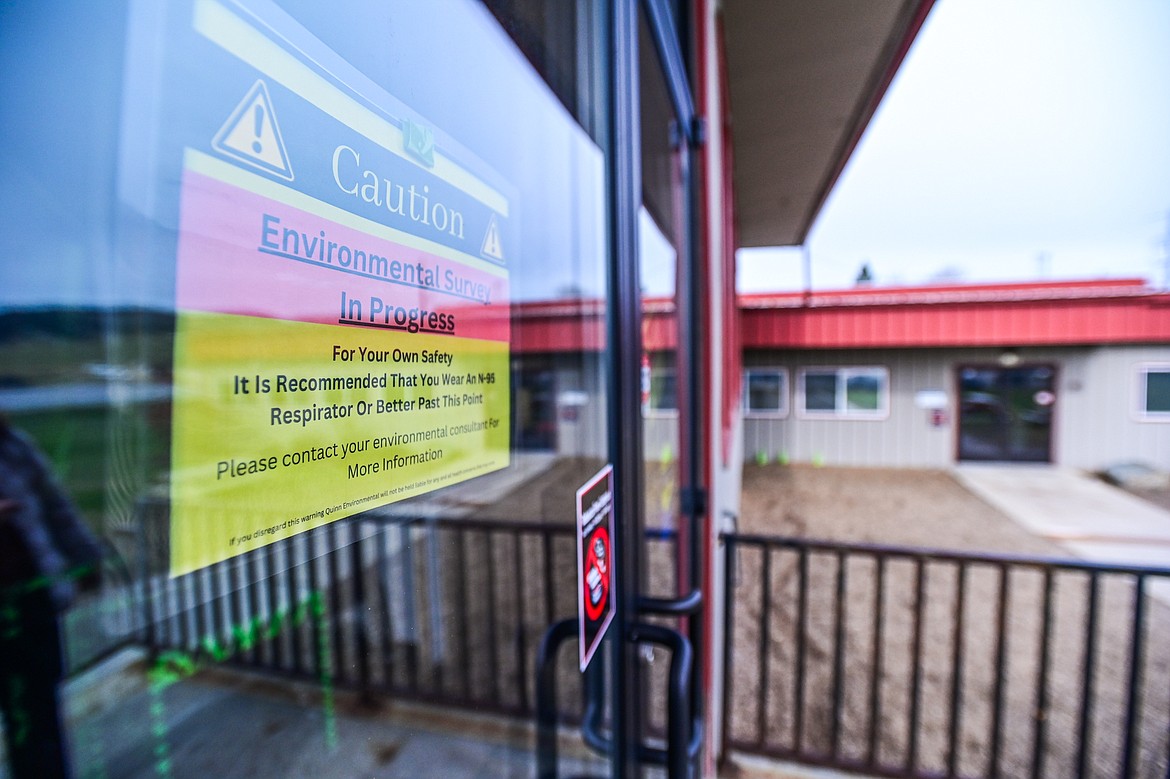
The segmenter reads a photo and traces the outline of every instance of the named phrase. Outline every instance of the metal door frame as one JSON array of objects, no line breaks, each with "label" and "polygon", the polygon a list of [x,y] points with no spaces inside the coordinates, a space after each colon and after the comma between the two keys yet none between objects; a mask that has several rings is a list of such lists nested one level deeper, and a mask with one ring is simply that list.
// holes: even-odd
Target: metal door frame
[{"label": "metal door frame", "polygon": [[[612,711],[611,771],[614,777],[639,776],[648,751],[643,742],[643,706],[637,652],[638,642],[669,645],[680,668],[685,667],[686,702],[674,712],[687,721],[670,729],[685,736],[688,765],[701,741],[703,712],[699,680],[702,640],[701,521],[706,512],[705,490],[701,486],[701,414],[699,299],[697,279],[697,150],[703,140],[704,128],[696,113],[684,49],[684,30],[667,0],[613,0],[610,33],[614,58],[610,91],[611,150],[610,165],[611,255],[609,340],[613,354],[610,378],[610,451],[616,474],[615,509],[619,518],[614,587],[619,594],[616,617],[609,642],[610,664],[609,688]],[[646,598],[640,592],[639,550],[644,538],[641,399],[642,323],[638,249],[638,211],[642,201],[640,129],[639,14],[644,12],[671,97],[683,152],[681,176],[685,213],[676,296],[680,356],[679,379],[684,396],[680,411],[680,544],[687,544],[679,579],[688,591],[675,598]],[[687,635],[654,632],[640,622],[649,613],[686,617]],[[692,3],[680,2],[684,22]]]},{"label": "metal door frame", "polygon": [[[706,513],[706,493],[701,484],[703,471],[700,328],[697,313],[701,311],[696,254],[698,195],[695,176],[705,129],[696,114],[683,44],[686,39],[673,12],[690,13],[692,0],[609,0],[604,33],[611,55],[608,89],[608,184],[610,225],[607,335],[609,360],[607,381],[608,449],[614,472],[615,543],[611,592],[615,594],[615,618],[607,635],[606,667],[594,662],[585,675],[586,705],[582,736],[588,745],[607,756],[613,777],[639,777],[644,764],[664,765],[672,778],[692,775],[703,739],[703,703],[699,685],[702,639],[702,521]],[[669,92],[678,145],[682,202],[686,211],[680,225],[676,302],[680,359],[679,499],[680,593],[670,598],[648,598],[641,593],[640,550],[644,542],[642,406],[642,298],[638,247],[639,211],[642,204],[639,45],[639,18],[643,13]],[[564,620],[548,628],[537,659],[537,767],[541,778],[557,776],[556,749],[555,654],[575,633],[577,620]],[[671,652],[666,749],[645,744],[638,647],[647,643]],[[666,615],[682,620],[687,634],[643,621],[648,615]],[[609,731],[602,733],[602,721],[608,708]]]}]

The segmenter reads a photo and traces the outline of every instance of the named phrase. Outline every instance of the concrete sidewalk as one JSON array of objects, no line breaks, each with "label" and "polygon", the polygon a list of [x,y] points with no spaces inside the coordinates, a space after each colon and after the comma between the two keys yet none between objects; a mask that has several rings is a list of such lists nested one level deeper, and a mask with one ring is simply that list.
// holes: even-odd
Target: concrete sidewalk
[{"label": "concrete sidewalk", "polygon": [[[337,691],[334,703],[325,704],[318,686],[224,668],[212,668],[153,693],[145,672],[147,661],[143,651],[128,648],[67,683],[63,688],[76,774],[80,777],[129,777],[136,779],[216,777],[262,779],[306,776],[352,778],[531,779],[535,778],[534,731],[530,721],[437,706],[384,699],[370,706],[354,692]],[[734,752],[717,775],[724,779],[842,779],[860,776]],[[574,727],[561,728],[559,769],[562,776],[601,777],[609,774],[607,763],[583,747]],[[0,779],[9,778],[0,739]],[[649,779],[665,779],[662,769],[649,769]]]},{"label": "concrete sidewalk", "polygon": [[[1109,485],[1081,471],[1049,465],[983,465],[965,464],[955,468],[956,477],[969,490],[1006,514],[1028,531],[1062,546],[1075,556],[1090,562],[1144,566],[1170,569],[1170,512]],[[1170,577],[1152,577],[1148,584],[1150,595],[1170,605]]]},{"label": "concrete sidewalk", "polygon": [[[76,776],[141,779],[285,779],[293,777],[356,779],[500,779],[530,779],[535,776],[534,731],[531,721],[444,707],[382,698],[366,703],[357,692],[332,691],[326,696],[321,686],[215,666],[165,686],[150,683],[144,652],[128,648],[65,684],[62,691]],[[574,731],[564,730],[560,745],[560,766],[565,775],[604,776],[606,763],[584,749]],[[0,738],[0,779],[10,779],[3,747]]]}]

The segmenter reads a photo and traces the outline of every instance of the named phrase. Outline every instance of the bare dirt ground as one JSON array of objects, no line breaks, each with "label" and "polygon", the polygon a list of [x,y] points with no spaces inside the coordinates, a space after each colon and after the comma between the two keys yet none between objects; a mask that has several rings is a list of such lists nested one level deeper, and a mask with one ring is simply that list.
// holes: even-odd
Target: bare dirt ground
[{"label": "bare dirt ground", "polygon": [[[1063,776],[1076,774],[1083,760],[1086,776],[1119,776],[1126,747],[1123,736],[1129,690],[1134,585],[1130,578],[1100,577],[1091,652],[1086,652],[1091,587],[1088,575],[1077,571],[1052,573],[1050,604],[1045,608],[1045,576],[1039,569],[1012,569],[1003,580],[996,565],[971,565],[961,574],[954,563],[924,563],[918,604],[918,571],[912,558],[889,559],[878,598],[878,565],[872,557],[850,557],[846,563],[840,626],[843,650],[836,656],[838,563],[835,554],[810,554],[803,632],[797,630],[800,600],[798,559],[794,552],[770,551],[767,669],[761,664],[761,630],[765,625],[762,591],[764,553],[747,547],[739,552],[735,577],[731,717],[731,738],[767,751],[828,756],[835,750],[843,759],[895,771],[912,764],[922,771],[965,776],[990,775],[995,762],[1000,776]],[[1027,532],[941,470],[818,468],[750,465],[745,468],[740,532],[979,553],[1068,558],[1068,550]],[[1170,716],[1170,613],[1147,597],[1137,701],[1137,738],[1132,750],[1137,776],[1165,776]],[[568,459],[491,505],[491,517],[571,524],[573,491],[601,465],[596,461]],[[648,586],[662,595],[672,590],[674,564],[668,545],[647,549]],[[647,517],[660,513],[668,485],[653,466],[646,473]],[[557,576],[573,569],[571,540],[565,537],[553,551]],[[650,699],[660,703],[664,663],[650,664]],[[526,581],[521,589],[534,602],[521,611],[532,615],[545,587]],[[1083,708],[1085,660],[1094,671],[1090,707]],[[567,699],[575,697],[575,674],[568,667],[563,674]],[[572,599],[558,597],[553,613],[573,613]],[[797,658],[804,651],[804,674],[797,706]],[[542,625],[533,623],[523,630],[535,644]],[[662,728],[661,706],[651,705],[650,720]],[[526,545],[522,555],[535,563],[542,552]],[[501,609],[503,624],[520,617]],[[505,574],[495,586],[512,589]],[[486,581],[470,590],[490,593]],[[1044,613],[1050,614],[1044,642]]]},{"label": "bare dirt ground", "polygon": [[803,466],[745,465],[740,526],[741,532],[796,536],[815,539],[939,548],[963,551],[1066,555],[1060,548],[1023,530],[1003,514],[965,489],[946,471],[867,468],[820,468]]},{"label": "bare dirt ground", "polygon": [[[1170,612],[1148,596],[1139,601],[1144,611],[1136,685],[1131,687],[1135,583],[1129,576],[1101,575],[1094,586],[1088,573],[980,563],[962,567],[953,561],[920,562],[913,557],[890,558],[880,566],[873,555],[812,552],[803,560],[792,549],[739,548],[732,594],[733,630],[730,737],[755,751],[837,757],[890,772],[909,768],[949,775],[1075,776],[1082,762],[1087,776],[1120,776],[1128,748],[1136,777],[1166,775],[1170,708]],[[749,466],[745,468],[740,532],[827,540],[1018,555],[1070,557],[1065,550],[1033,536],[963,488],[945,471]],[[1129,745],[1123,735],[1131,698],[1137,735]],[[1093,671],[1087,707],[1084,680],[1086,665]]]}]

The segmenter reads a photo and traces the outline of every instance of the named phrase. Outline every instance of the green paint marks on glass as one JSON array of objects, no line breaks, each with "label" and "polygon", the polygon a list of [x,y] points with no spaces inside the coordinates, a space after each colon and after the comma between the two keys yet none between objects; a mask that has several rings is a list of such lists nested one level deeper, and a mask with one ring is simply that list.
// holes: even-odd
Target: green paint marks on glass
[{"label": "green paint marks on glass", "polygon": [[[298,627],[308,619],[312,619],[312,628],[319,646],[319,677],[322,690],[322,701],[326,748],[332,751],[337,747],[336,711],[332,675],[329,668],[330,646],[324,601],[320,592],[314,591],[290,613],[286,608],[278,609],[268,620],[258,617],[230,628],[223,640],[213,635],[204,636],[196,652],[204,655],[213,663],[221,663],[241,651],[249,651],[260,638],[275,639],[285,626]],[[169,650],[159,653],[147,674],[150,685],[151,732],[155,740],[156,774],[162,779],[171,777],[171,763],[163,692],[170,686],[194,675],[205,666],[196,655],[180,650]]]}]

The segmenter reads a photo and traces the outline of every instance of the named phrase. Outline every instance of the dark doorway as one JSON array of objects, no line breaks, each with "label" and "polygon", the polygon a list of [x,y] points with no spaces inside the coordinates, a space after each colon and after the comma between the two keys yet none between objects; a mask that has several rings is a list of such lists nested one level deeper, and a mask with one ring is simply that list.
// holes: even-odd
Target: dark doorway
[{"label": "dark doorway", "polygon": [[514,362],[514,372],[516,384],[514,401],[512,409],[514,417],[513,423],[517,438],[516,447],[522,450],[555,451],[557,446],[556,375],[551,366],[540,364],[522,364],[518,366]]},{"label": "dark doorway", "polygon": [[1050,365],[1024,365],[1020,366],[964,366],[959,369],[960,393],[958,459],[966,461],[1051,462],[1052,418],[1056,400],[1054,367]]}]

